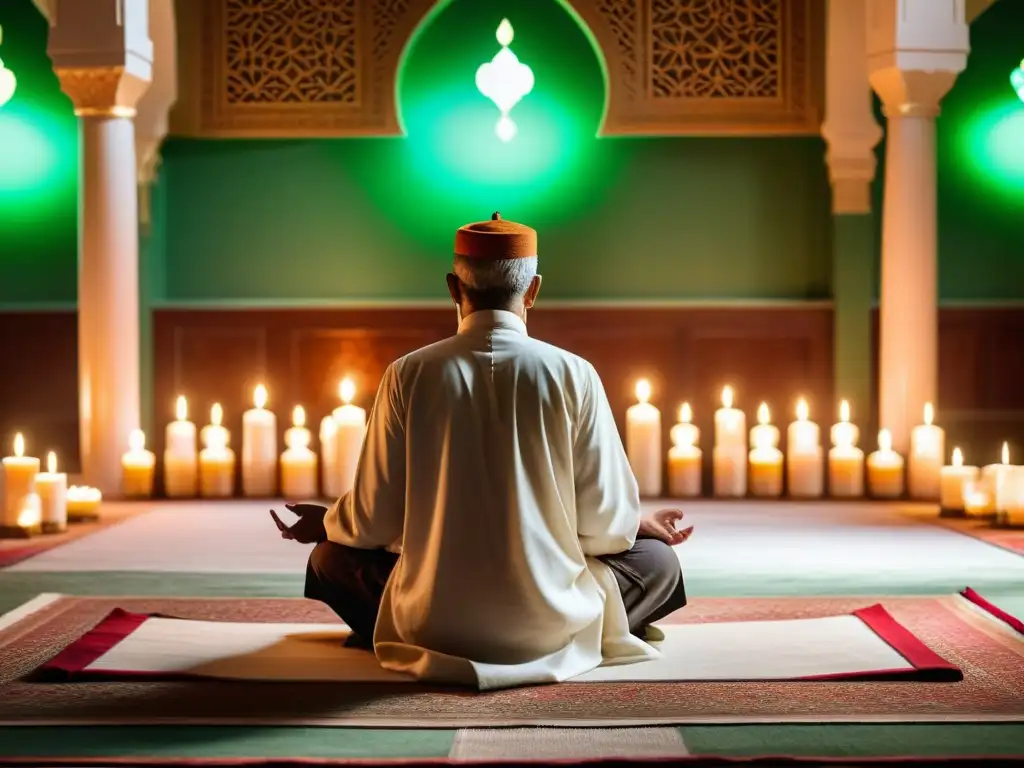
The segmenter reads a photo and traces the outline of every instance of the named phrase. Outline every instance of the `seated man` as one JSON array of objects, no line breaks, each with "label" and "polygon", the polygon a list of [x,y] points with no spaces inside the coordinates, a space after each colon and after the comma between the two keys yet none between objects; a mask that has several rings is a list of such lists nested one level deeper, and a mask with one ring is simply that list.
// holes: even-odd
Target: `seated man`
[{"label": "seated man", "polygon": [[309,505],[288,505],[301,519],[289,528],[274,515],[284,537],[316,543],[307,568],[306,596],[327,603],[363,641],[370,641],[382,666],[431,681],[465,684],[485,689],[569,679],[605,663],[625,663],[657,657],[658,652],[644,641],[649,625],[686,604],[680,564],[672,548],[690,534],[675,530],[682,513],[669,509],[642,520],[638,492],[603,386],[593,367],[582,358],[527,336],[526,316],[540,291],[535,230],[493,216],[492,220],[462,227],[456,233],[454,268],[446,281],[458,315],[458,335],[406,355],[385,371],[371,414],[352,490],[329,510]]}]

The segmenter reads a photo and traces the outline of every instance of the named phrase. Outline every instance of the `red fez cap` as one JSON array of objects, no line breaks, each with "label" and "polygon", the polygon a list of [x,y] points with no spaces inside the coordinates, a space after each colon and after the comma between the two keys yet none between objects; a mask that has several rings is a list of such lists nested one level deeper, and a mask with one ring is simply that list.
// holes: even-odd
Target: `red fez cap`
[{"label": "red fez cap", "polygon": [[454,251],[457,256],[495,260],[537,257],[537,232],[528,226],[502,219],[499,212],[495,212],[489,220],[465,225],[457,230]]}]

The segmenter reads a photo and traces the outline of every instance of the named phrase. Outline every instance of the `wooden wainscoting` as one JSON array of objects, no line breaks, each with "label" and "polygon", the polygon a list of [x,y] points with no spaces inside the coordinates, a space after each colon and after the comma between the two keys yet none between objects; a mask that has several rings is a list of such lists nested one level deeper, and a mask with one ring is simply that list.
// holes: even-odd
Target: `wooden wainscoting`
[{"label": "wooden wainscoting", "polygon": [[[679,404],[688,399],[707,442],[713,433],[713,417],[724,383],[735,386],[739,405],[753,415],[759,401],[768,401],[783,421],[791,413],[796,395],[805,395],[817,412],[831,412],[831,308],[812,305],[807,307],[722,309],[540,308],[529,313],[530,334],[577,353],[593,363],[603,379],[621,428],[638,378],[650,378],[654,391],[653,402],[664,410],[666,451],[669,444],[668,428],[675,420]],[[338,404],[338,384],[343,377],[353,377],[358,387],[356,404],[369,408],[385,366],[402,355],[452,334],[456,328],[453,308],[422,309],[266,310],[158,310],[154,316],[156,424],[170,419],[177,394],[188,396],[194,419],[204,424],[211,404],[218,401],[225,408],[225,426],[239,435],[242,411],[251,406],[253,388],[265,382],[284,431],[293,405],[303,404],[313,427]],[[162,434],[153,435],[153,450],[162,451]]]}]

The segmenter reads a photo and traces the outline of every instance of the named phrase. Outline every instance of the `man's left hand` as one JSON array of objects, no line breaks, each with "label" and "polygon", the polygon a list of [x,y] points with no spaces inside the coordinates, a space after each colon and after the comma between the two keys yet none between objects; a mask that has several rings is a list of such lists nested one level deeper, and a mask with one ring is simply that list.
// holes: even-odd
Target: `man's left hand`
[{"label": "man's left hand", "polygon": [[324,526],[324,518],[329,508],[316,504],[285,504],[285,508],[297,515],[299,519],[293,525],[289,526],[283,522],[274,510],[269,511],[283,538],[296,541],[303,544],[318,543],[326,539],[326,532]]},{"label": "man's left hand", "polygon": [[676,524],[685,516],[679,509],[663,509],[641,519],[638,536],[642,538],[652,538],[660,540],[671,546],[681,544],[689,538],[693,530],[692,526],[682,531],[677,530]]}]

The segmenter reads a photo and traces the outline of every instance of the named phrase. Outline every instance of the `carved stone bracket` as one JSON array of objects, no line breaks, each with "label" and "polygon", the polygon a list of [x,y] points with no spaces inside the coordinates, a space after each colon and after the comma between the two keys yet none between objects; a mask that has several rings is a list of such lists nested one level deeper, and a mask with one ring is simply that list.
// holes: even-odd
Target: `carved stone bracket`
[{"label": "carved stone bracket", "polygon": [[[198,136],[293,137],[400,134],[395,98],[398,68],[404,48],[439,0],[179,0],[179,50],[182,78],[179,102],[172,116],[172,133]],[[577,14],[594,36],[608,71],[608,105],[602,135],[765,134],[815,134],[820,124],[822,9],[818,0],[561,0]]]}]

